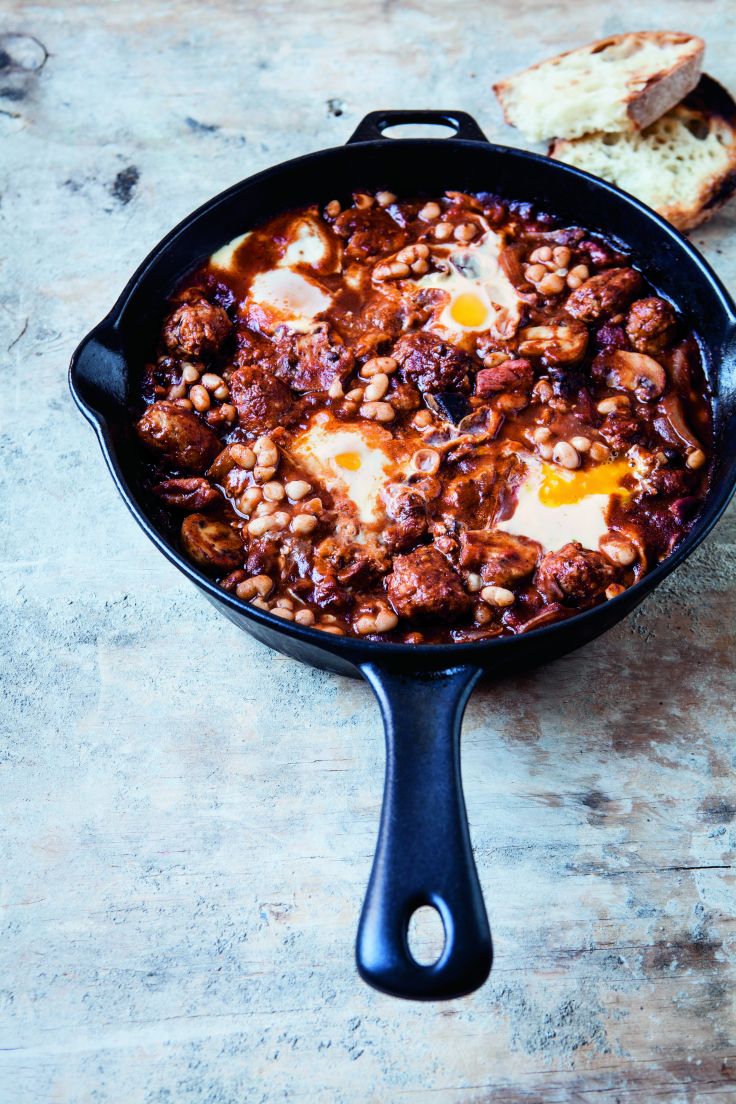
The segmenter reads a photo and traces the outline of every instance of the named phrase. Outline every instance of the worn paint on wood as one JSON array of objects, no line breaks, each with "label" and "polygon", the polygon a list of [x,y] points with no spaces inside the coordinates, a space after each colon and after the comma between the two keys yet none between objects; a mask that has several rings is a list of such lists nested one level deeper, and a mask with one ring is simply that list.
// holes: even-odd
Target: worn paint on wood
[{"label": "worn paint on wood", "polygon": [[[380,107],[462,107],[474,113],[491,138],[520,143],[502,123],[488,88],[492,80],[545,54],[606,34],[642,26],[692,29],[708,39],[707,70],[735,89],[735,9],[724,0],[637,5],[443,2],[265,3],[19,3],[7,0],[0,13],[0,346],[2,362],[4,734],[1,765],[0,1100],[5,1104],[47,1101],[81,1104],[277,1101],[430,1101],[439,1104],[727,1100],[734,1094],[734,723],[733,719],[734,513],[697,554],[630,619],[583,651],[541,671],[479,687],[467,711],[463,768],[470,821],[497,948],[493,977],[477,995],[447,1004],[420,1006],[393,1001],[360,985],[351,963],[354,934],[376,832],[383,772],[378,712],[365,686],[303,668],[256,645],[215,613],[147,543],[113,490],[93,437],[69,402],[64,370],[77,339],[107,310],[135,264],[172,224],[216,191],[273,162],[346,139],[366,111]],[[694,235],[724,279],[735,282],[736,206]]]}]

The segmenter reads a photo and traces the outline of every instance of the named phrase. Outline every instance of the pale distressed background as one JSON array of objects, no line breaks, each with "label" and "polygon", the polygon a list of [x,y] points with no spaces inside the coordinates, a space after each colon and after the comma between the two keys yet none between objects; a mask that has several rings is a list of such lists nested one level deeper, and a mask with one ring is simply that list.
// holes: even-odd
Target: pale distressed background
[{"label": "pale distressed background", "polygon": [[[736,1092],[734,1051],[733,736],[734,514],[636,615],[582,652],[541,671],[476,691],[465,724],[464,757],[468,812],[497,947],[493,979],[475,996],[443,1005],[402,1004],[365,988],[352,970],[353,939],[376,831],[383,778],[378,712],[365,686],[318,673],[269,653],[217,615],[144,539],[113,488],[92,433],[71,405],[64,373],[78,338],[108,309],[133,267],[171,225],[212,194],[244,176],[295,154],[343,142],[366,111],[380,107],[462,107],[474,113],[491,138],[520,143],[501,123],[488,87],[492,80],[543,55],[609,32],[644,27],[688,28],[707,37],[707,71],[736,90],[736,8],[727,0],[637,4],[484,2],[224,3],[163,2],[3,3],[0,8],[0,313],[5,689],[0,784],[0,1100],[5,1104],[50,1101],[66,1104],[240,1104],[253,1101],[430,1101],[434,1104],[730,1100]],[[726,280],[735,283],[736,205],[694,237]]]}]

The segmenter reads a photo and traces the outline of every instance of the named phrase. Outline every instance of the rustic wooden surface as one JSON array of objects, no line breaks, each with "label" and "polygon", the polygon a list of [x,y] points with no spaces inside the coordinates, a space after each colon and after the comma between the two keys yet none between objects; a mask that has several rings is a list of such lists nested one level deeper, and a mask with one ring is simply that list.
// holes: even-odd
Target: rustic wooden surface
[{"label": "rustic wooden surface", "polygon": [[[520,143],[500,121],[487,85],[505,72],[580,41],[644,25],[696,30],[708,39],[707,70],[736,89],[736,9],[726,0],[637,5],[446,2],[157,3],[22,3],[6,0],[0,11],[0,334],[2,397],[4,733],[0,761],[0,1099],[3,1104],[49,1101],[66,1104],[241,1104],[245,1101],[429,1101],[440,1104],[727,1100],[734,1096],[734,816],[733,724],[734,514],[637,614],[585,650],[535,673],[482,686],[471,700],[464,731],[464,770],[469,817],[497,949],[493,977],[477,995],[441,1006],[398,1003],[361,985],[352,967],[353,939],[375,838],[383,778],[378,712],[366,686],[304,668],[265,650],[218,616],[145,540],[112,487],[92,434],[71,404],[64,379],[69,355],[81,335],[107,310],[135,264],[176,220],[234,180],[300,152],[343,142],[366,111],[384,106],[463,107],[474,113],[491,138]],[[736,205],[694,237],[733,288]]]}]

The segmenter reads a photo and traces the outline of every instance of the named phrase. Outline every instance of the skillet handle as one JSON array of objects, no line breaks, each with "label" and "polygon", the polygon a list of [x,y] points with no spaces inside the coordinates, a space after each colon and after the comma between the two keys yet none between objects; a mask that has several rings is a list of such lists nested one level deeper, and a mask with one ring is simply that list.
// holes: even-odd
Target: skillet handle
[{"label": "skillet handle", "polygon": [[428,124],[448,126],[456,131],[454,139],[488,142],[487,137],[473,117],[464,111],[446,110],[418,110],[388,110],[371,112],[365,117],[348,140],[348,144],[377,140],[382,138],[384,129],[401,124]]},{"label": "skillet handle", "polygon": [[[371,663],[360,667],[379,701],[385,726],[387,759],[384,795],[377,847],[357,936],[356,959],[360,975],[370,985],[390,995],[413,999],[446,999],[462,996],[482,986],[489,973],[492,959],[491,937],[471,847],[460,777],[460,728],[465,705],[482,671],[474,667],[459,667],[439,672],[399,675]],[[433,965],[420,965],[412,958],[406,936],[411,915],[422,905],[436,907],[445,928],[445,944],[439,959]]]}]

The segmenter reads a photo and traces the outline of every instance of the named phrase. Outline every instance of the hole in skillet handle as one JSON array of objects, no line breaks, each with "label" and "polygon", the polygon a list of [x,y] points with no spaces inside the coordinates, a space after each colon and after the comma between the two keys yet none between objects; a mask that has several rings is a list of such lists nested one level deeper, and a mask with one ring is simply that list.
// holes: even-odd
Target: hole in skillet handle
[{"label": "hole in skillet handle", "polygon": [[[487,980],[492,960],[491,936],[472,851],[461,784],[460,763],[460,727],[466,703],[482,669],[467,665],[438,671],[399,673],[374,662],[360,667],[378,699],[384,723],[387,755],[384,795],[376,852],[359,926],[356,947],[356,962],[361,978],[376,989],[393,996],[417,1000],[442,1000],[464,996],[479,988]],[[409,930],[413,915],[427,905],[438,912],[444,932],[444,946],[433,962],[421,961]]]},{"label": "hole in skillet handle", "polygon": [[[430,127],[440,129],[443,133],[428,136],[435,137],[449,137],[448,130],[455,139],[488,142],[487,137],[472,116],[465,112],[452,110],[418,110],[390,110],[370,112],[362,121],[348,140],[348,144],[379,140],[383,138],[388,131],[396,128],[412,126]],[[407,136],[400,134],[393,136],[389,133],[389,137],[401,138]]]}]

